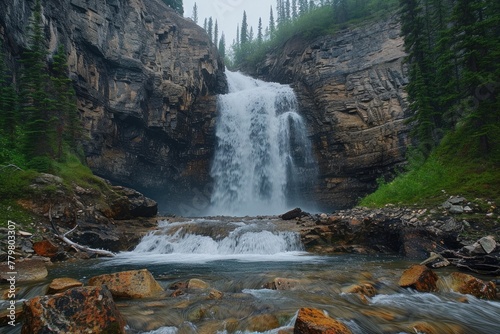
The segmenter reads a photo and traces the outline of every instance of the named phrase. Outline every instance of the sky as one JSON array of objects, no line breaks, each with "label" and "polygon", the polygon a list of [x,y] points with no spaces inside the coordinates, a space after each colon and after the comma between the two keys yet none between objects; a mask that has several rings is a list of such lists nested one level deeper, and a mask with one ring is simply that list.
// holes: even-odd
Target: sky
[{"label": "sky", "polygon": [[255,37],[257,34],[257,30],[259,17],[261,17],[264,31],[269,22],[269,18],[270,6],[273,6],[274,15],[276,18],[275,8],[276,0],[183,0],[184,12],[184,17],[191,17],[195,1],[198,8],[198,25],[203,26],[204,18],[212,16],[213,20],[217,19],[219,28],[219,38],[223,30],[225,35],[227,48],[231,45],[236,36],[237,25],[241,24],[244,10],[246,10],[248,26],[253,26]]}]

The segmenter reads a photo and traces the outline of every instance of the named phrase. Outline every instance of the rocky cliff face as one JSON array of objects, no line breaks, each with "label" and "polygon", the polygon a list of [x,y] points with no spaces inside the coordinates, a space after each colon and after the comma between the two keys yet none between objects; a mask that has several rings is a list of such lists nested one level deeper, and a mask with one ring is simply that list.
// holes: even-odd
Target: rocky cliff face
[{"label": "rocky cliff face", "polygon": [[[94,172],[106,178],[139,188],[167,192],[175,189],[177,193],[189,193],[194,184],[208,183],[208,168],[214,145],[214,119],[216,108],[216,94],[226,90],[223,62],[205,32],[190,20],[182,18],[158,0],[42,0],[42,10],[47,46],[52,53],[63,43],[68,54],[70,73],[75,83],[78,99],[78,106],[85,125],[85,151],[88,163]],[[17,58],[27,45],[27,31],[35,0],[27,1],[0,1],[0,37],[4,42],[9,59]]]},{"label": "rocky cliff face", "polygon": [[381,22],[371,23],[364,26],[345,30],[313,40],[296,37],[290,39],[276,51],[268,54],[266,61],[255,68],[245,68],[248,73],[268,80],[291,84],[298,96],[302,113],[307,120],[317,159],[319,163],[320,177],[317,187],[310,194],[323,208],[339,208],[354,205],[359,197],[375,189],[377,178],[391,171],[405,160],[409,127],[405,122],[409,115],[404,87],[407,83],[403,61],[404,55],[403,40],[400,36],[400,27],[395,17]]}]

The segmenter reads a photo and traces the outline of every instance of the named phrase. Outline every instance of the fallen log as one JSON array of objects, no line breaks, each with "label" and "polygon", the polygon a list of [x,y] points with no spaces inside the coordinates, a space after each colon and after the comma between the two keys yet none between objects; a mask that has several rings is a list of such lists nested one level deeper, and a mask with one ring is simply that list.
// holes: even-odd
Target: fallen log
[{"label": "fallen log", "polygon": [[93,255],[93,254],[102,256],[107,257],[114,257],[115,255],[114,253],[106,250],[87,247],[74,242],[66,236],[71,233],[77,229],[78,224],[72,229],[63,234],[60,233],[56,227],[53,221],[51,213],[51,208],[50,206],[48,215],[52,228],[55,234],[55,237],[59,239],[64,242],[78,251],[83,251]]}]

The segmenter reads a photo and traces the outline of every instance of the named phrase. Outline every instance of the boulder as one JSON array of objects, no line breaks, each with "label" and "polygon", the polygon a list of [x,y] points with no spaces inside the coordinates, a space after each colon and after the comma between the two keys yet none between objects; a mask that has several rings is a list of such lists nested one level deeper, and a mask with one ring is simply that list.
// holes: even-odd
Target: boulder
[{"label": "boulder", "polygon": [[96,334],[101,333],[125,333],[125,328],[126,323],[116,306],[109,290],[104,287],[78,287],[56,295],[36,297],[25,302],[24,309],[25,319],[21,334],[46,333],[92,333]]},{"label": "boulder", "polygon": [[289,211],[279,216],[281,219],[286,220],[290,220],[304,216],[305,214],[300,208],[296,208],[294,209]]},{"label": "boulder", "polygon": [[71,278],[56,278],[49,285],[47,293],[50,294],[60,293],[65,291],[69,289],[83,286],[83,283],[75,279]]},{"label": "boulder", "polygon": [[57,254],[59,250],[59,247],[55,245],[51,242],[48,240],[44,240],[36,242],[33,244],[33,248],[36,254],[40,256],[47,257],[51,258]]},{"label": "boulder", "polygon": [[350,334],[352,333],[348,327],[342,323],[327,316],[321,311],[317,309],[311,308],[301,308],[298,313],[294,328],[294,334]]},{"label": "boulder", "polygon": [[485,299],[492,300],[496,299],[496,286],[494,282],[486,282],[475,277],[464,273],[455,272],[451,274],[451,288],[455,291],[464,294],[469,294],[481,299]]},{"label": "boulder", "polygon": [[430,269],[425,266],[421,265],[413,265],[408,269],[404,271],[399,281],[399,285],[404,288],[411,288],[421,292],[428,292],[437,291],[437,284],[438,276]]},{"label": "boulder", "polygon": [[106,274],[90,278],[88,284],[91,286],[97,286],[106,285],[114,297],[133,298],[145,298],[152,297],[163,291],[163,289],[147,269],[127,271],[110,274]]}]

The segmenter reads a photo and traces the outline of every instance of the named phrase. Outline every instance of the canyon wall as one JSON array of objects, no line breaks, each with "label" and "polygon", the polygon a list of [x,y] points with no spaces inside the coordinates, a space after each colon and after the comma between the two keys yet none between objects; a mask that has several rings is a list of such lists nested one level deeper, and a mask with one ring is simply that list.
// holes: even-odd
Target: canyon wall
[{"label": "canyon wall", "polygon": [[245,72],[268,81],[275,81],[291,85],[297,93],[300,102],[302,115],[307,119],[310,134],[319,166],[319,180],[314,190],[304,189],[308,197],[315,199],[322,209],[344,208],[356,204],[359,198],[376,189],[378,177],[387,175],[404,162],[409,139],[409,125],[405,122],[410,115],[404,86],[409,82],[405,73],[403,39],[400,35],[400,26],[396,17],[389,17],[382,20],[343,30],[330,35],[312,39],[295,36],[273,51],[268,53],[265,61],[256,66],[243,68]]},{"label": "canyon wall", "polygon": [[[193,187],[209,183],[209,166],[215,144],[214,128],[216,109],[216,94],[225,92],[227,88],[223,62],[204,30],[193,22],[178,15],[159,0],[42,0],[43,26],[50,58],[60,44],[64,45],[68,58],[70,75],[74,82],[78,99],[78,107],[85,129],[84,149],[88,164],[95,173],[118,183],[132,186],[150,193],[175,194],[176,199],[190,195]],[[34,6],[34,0],[0,1],[0,35],[8,61],[14,64],[28,45],[30,20]]]}]

